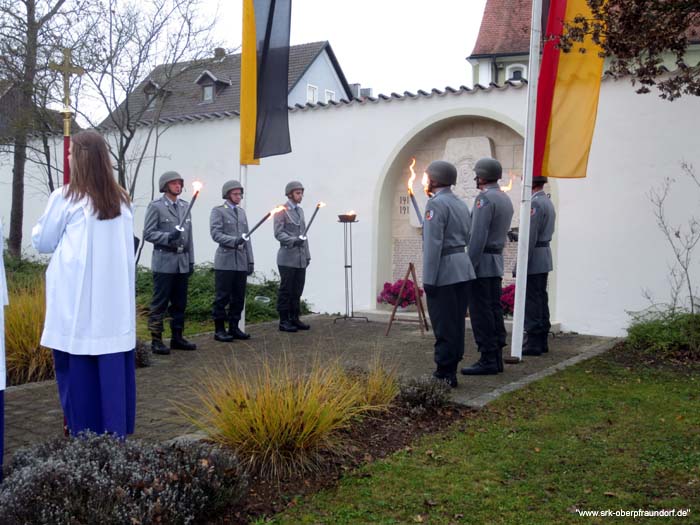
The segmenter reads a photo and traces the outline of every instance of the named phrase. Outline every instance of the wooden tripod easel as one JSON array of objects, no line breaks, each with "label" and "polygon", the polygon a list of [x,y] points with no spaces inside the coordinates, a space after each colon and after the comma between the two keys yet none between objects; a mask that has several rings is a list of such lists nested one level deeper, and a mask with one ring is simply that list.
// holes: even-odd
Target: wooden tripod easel
[{"label": "wooden tripod easel", "polygon": [[418,322],[422,335],[430,329],[427,321],[423,304],[420,294],[418,291],[418,284],[414,264],[410,261],[408,268],[398,295],[398,297],[401,297],[404,290],[405,284],[409,277],[409,275],[412,277],[414,285],[416,289],[416,303],[418,315],[418,319],[396,319],[396,312],[399,305],[398,301],[394,306],[389,321],[385,336],[389,336],[388,335],[394,320],[399,320],[403,322]]}]

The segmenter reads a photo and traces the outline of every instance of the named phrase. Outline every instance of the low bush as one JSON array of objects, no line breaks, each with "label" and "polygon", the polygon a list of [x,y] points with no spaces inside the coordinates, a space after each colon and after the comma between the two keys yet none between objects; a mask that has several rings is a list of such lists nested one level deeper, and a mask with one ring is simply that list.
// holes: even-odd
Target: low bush
[{"label": "low bush", "polygon": [[312,470],[319,465],[323,453],[333,453],[340,450],[338,430],[348,427],[354,418],[377,408],[366,403],[366,390],[360,381],[355,380],[336,363],[323,365],[315,361],[307,371],[296,368],[286,359],[273,363],[266,359],[252,371],[230,370],[208,375],[198,395],[202,406],[181,408],[185,417],[208,435],[213,441],[232,448],[249,467],[264,476],[276,479]]},{"label": "low bush", "polygon": [[449,402],[451,390],[450,386],[444,381],[440,381],[428,375],[424,375],[417,378],[412,378],[403,382],[400,386],[400,390],[398,399],[410,407],[416,408],[433,409],[444,406]]},{"label": "low bush", "polygon": [[[188,301],[186,315],[188,320],[204,321],[212,319],[212,303],[215,297],[214,270],[212,264],[195,265],[195,270],[190,279],[188,291]],[[246,289],[246,323],[254,323],[278,319],[276,308],[277,295],[279,288],[279,279],[265,279],[258,283],[249,282]],[[153,278],[150,269],[143,267],[139,267],[136,276],[137,309],[143,313],[147,313],[153,293]],[[306,302],[302,300],[302,314],[308,314],[311,310]],[[266,303],[255,301],[254,297],[266,297],[271,300]]]},{"label": "low bush", "polygon": [[627,346],[635,350],[656,355],[661,358],[666,358],[670,357],[695,360],[700,360],[700,314],[693,314],[685,312],[661,312],[655,311],[633,315],[633,321],[628,330]]},{"label": "low bush", "polygon": [[109,524],[144,523],[192,524],[200,523],[243,498],[247,491],[247,479],[234,455],[218,447],[201,443],[162,446],[134,440],[119,441],[108,435],[87,434],[70,439],[59,438],[18,451],[13,458],[8,475],[0,488],[0,523],[7,525],[33,524],[38,525],[86,524],[91,523]]},{"label": "low bush", "polygon": [[7,278],[8,288],[11,291],[16,288],[22,289],[35,286],[39,281],[43,281],[47,265],[43,262],[27,259],[19,259],[12,257],[6,252],[4,256],[4,261]]},{"label": "low bush", "polygon": [[5,308],[5,336],[7,376],[10,384],[17,384],[48,379],[54,376],[53,365],[53,357],[50,350],[41,346],[40,341],[44,323],[45,311],[45,300],[44,283],[42,279],[38,279],[32,284],[12,285],[9,290],[9,306]]},{"label": "low bush", "polygon": [[150,344],[138,338],[136,342],[135,353],[135,364],[136,368],[140,368],[147,367],[151,366],[152,362],[151,357],[152,356]]}]

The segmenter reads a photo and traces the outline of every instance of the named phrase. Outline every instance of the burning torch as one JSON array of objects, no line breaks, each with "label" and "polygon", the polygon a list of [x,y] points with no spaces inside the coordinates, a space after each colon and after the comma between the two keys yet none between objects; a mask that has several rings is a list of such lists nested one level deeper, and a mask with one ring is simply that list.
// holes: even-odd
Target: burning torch
[{"label": "burning torch", "polygon": [[181,223],[175,226],[175,229],[181,232],[185,231],[184,230],[184,224],[190,216],[193,205],[196,200],[203,185],[200,181],[193,181],[192,185],[194,193],[186,211],[185,215]]},{"label": "burning torch", "polygon": [[412,158],[411,164],[409,167],[411,175],[408,181],[408,192],[413,206],[419,222],[422,227],[423,225],[423,216],[421,212],[415,197],[412,186],[414,181],[416,177],[416,174],[413,168],[416,162],[415,156],[414,158]]},{"label": "burning torch", "polygon": [[326,206],[326,204],[322,202],[319,202],[316,206],[316,207],[309,222],[306,227],[304,234],[299,236],[300,239],[305,240],[307,239],[307,234],[320,208]]},{"label": "burning torch", "polygon": [[272,216],[279,212],[284,210],[286,208],[280,205],[274,208],[265,214],[262,219],[255,224],[255,225],[249,232],[242,235],[242,239],[247,242],[250,238],[254,231],[255,231],[268,219]]}]

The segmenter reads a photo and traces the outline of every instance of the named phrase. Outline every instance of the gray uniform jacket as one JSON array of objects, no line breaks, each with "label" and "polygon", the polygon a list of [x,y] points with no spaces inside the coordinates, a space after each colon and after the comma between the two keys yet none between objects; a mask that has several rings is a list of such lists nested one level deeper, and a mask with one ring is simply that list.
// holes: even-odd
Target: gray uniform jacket
[{"label": "gray uniform jacket", "polygon": [[245,210],[237,205],[234,209],[229,203],[225,203],[212,209],[210,217],[210,233],[213,240],[219,244],[215,254],[214,266],[215,270],[248,271],[248,265],[254,263],[252,245],[250,240],[236,247],[233,244],[245,233],[249,231]]},{"label": "gray uniform jacket", "polygon": [[476,196],[472,210],[472,218],[469,248],[468,253],[478,278],[502,277],[504,273],[504,260],[502,252],[505,245],[513,214],[513,207],[510,197],[500,189],[498,183],[487,184],[480,194]]},{"label": "gray uniform jacket", "polygon": [[542,190],[532,195],[530,233],[528,263],[528,274],[538,274],[550,272],[553,268],[552,257],[550,242],[554,233],[556,216],[553,204],[547,194]]},{"label": "gray uniform jacket", "polygon": [[190,217],[184,224],[184,230],[179,238],[172,242],[168,242],[168,233],[175,231],[175,227],[184,218],[189,202],[179,199],[174,203],[165,196],[153,201],[148,205],[145,217],[143,237],[145,241],[153,243],[154,248],[151,267],[153,272],[168,273],[188,273],[190,264],[194,264],[194,254],[191,223]]},{"label": "gray uniform jacket", "polygon": [[280,242],[280,246],[277,256],[277,262],[278,266],[284,266],[296,268],[306,268],[310,262],[311,258],[307,239],[302,246],[293,246],[293,242],[301,235],[303,234],[306,228],[303,209],[298,206],[295,209],[290,202],[284,204],[285,210],[274,215],[274,234],[276,239]]},{"label": "gray uniform jacket", "polygon": [[446,188],[439,191],[427,201],[423,231],[423,283],[426,285],[443,286],[475,279],[475,273],[466,250],[468,244],[471,219],[467,205],[458,198],[450,189]]}]

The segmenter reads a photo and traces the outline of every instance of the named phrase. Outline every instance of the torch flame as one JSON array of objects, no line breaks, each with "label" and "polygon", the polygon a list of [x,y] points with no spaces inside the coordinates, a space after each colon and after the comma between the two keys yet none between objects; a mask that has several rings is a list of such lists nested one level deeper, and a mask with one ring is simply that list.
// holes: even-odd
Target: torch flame
[{"label": "torch flame", "polygon": [[198,193],[201,189],[203,186],[203,184],[199,181],[194,181],[192,184],[193,189],[194,193]]},{"label": "torch flame", "polygon": [[426,196],[430,196],[430,193],[428,189],[429,185],[429,179],[427,173],[423,173],[422,180],[422,185]]},{"label": "torch flame", "polygon": [[326,203],[322,202],[320,202],[317,204],[317,208],[321,208],[326,206]]},{"label": "torch flame", "polygon": [[509,174],[509,182],[506,186],[501,186],[500,189],[505,192],[508,192],[512,190],[514,177],[512,173],[510,171]]},{"label": "torch flame", "polygon": [[408,191],[411,195],[413,192],[413,188],[412,190],[413,183],[416,177],[416,174],[413,168],[415,166],[416,160],[414,156],[411,160],[411,165],[410,163],[409,169],[411,173],[411,175],[408,181]]},{"label": "torch flame", "polygon": [[271,217],[278,213],[284,210],[285,210],[285,206],[281,205],[280,205],[278,206],[269,211]]},{"label": "torch flame", "polygon": [[356,215],[356,212],[354,210],[350,210],[350,211],[345,212],[345,215]]}]

